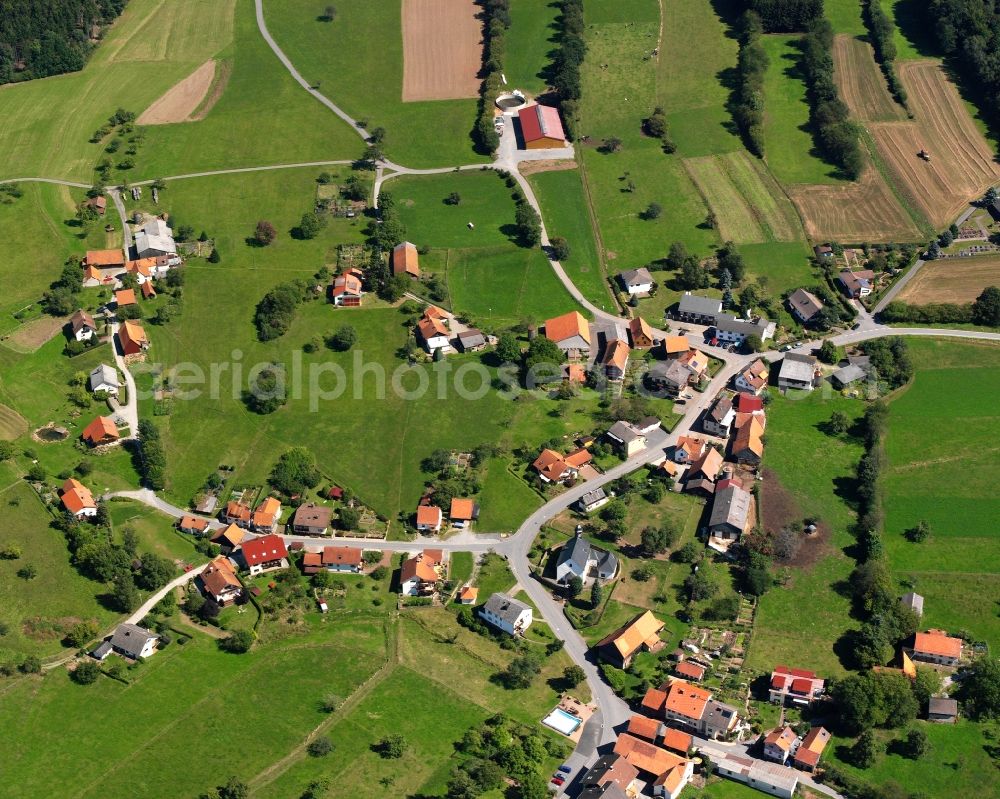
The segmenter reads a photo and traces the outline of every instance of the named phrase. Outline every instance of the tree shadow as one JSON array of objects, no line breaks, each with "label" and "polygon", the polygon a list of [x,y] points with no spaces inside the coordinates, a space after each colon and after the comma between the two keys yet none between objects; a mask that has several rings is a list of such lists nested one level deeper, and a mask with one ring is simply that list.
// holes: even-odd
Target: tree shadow
[{"label": "tree shadow", "polygon": [[834,653],[838,658],[842,666],[849,671],[861,669],[861,665],[858,661],[856,653],[860,642],[860,631],[851,629],[845,632],[834,642],[832,649]]}]

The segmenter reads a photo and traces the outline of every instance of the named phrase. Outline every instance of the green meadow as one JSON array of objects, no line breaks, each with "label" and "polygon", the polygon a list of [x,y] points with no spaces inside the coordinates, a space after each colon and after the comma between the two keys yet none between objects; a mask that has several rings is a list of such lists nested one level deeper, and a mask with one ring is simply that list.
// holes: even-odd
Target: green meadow
[{"label": "green meadow", "polygon": [[829,538],[803,542],[803,549],[818,547],[813,566],[790,568],[787,582],[768,591],[760,600],[747,665],[751,670],[768,671],[777,663],[787,663],[829,674],[843,673],[843,667],[833,645],[851,624],[849,600],[832,587],[847,577],[855,563],[844,551],[854,540],[851,528],[856,514],[847,499],[862,450],[861,442],[847,435],[831,436],[822,429],[834,411],[843,411],[853,420],[864,412],[864,403],[836,396],[824,400],[819,389],[806,396],[775,397],[768,407],[765,466],[774,476],[765,477],[761,502],[768,502],[768,480],[776,480],[795,502],[803,517],[813,516],[830,530]]},{"label": "green meadow", "polygon": [[[138,114],[210,57],[232,63],[232,74],[221,99],[203,121],[145,127],[145,140],[135,158],[137,166],[126,175],[132,180],[209,169],[336,158],[353,158],[361,149],[360,139],[342,122],[305,93],[286,72],[257,33],[252,0],[171,0],[170,4],[149,0],[136,0],[130,4],[82,71],[0,88],[0,117],[6,121],[0,133],[1,177],[41,176],[91,182],[94,166],[104,155],[101,144],[89,143],[90,135],[120,106]],[[291,119],[295,126],[295,136],[287,134]]]},{"label": "green meadow", "polygon": [[[886,520],[884,537],[889,558],[898,577],[925,597],[925,621],[953,630],[966,629],[975,637],[1000,645],[1000,623],[995,612],[1000,593],[997,585],[1000,563],[991,544],[1000,507],[994,489],[999,461],[995,441],[1000,430],[1000,417],[988,400],[1000,389],[1000,347],[986,343],[960,343],[953,340],[913,340],[909,345],[917,369],[914,380],[891,401],[886,453],[888,465],[882,480]],[[922,543],[910,542],[904,533],[923,519],[929,523],[932,535]]]},{"label": "green meadow", "polygon": [[556,24],[559,14],[558,5],[553,2],[544,2],[540,0],[512,0],[510,7],[511,23],[506,35],[507,49],[504,71],[509,86],[534,94],[542,93],[547,87],[544,75],[551,62],[551,54],[558,45],[558,31]]},{"label": "green meadow", "polygon": [[589,301],[600,307],[612,309],[611,297],[594,238],[594,231],[580,169],[535,172],[528,178],[542,209],[542,214],[549,236],[566,238],[570,249],[570,255],[560,263],[575,285]]},{"label": "green meadow", "polygon": [[415,102],[402,102],[403,62],[401,16],[398,3],[345,0],[337,4],[337,19],[332,25],[316,19],[322,7],[297,0],[266,0],[265,15],[271,34],[302,75],[355,119],[366,122],[369,130],[382,126],[387,132],[384,148],[390,158],[409,167],[426,167],[464,164],[487,160],[473,151],[470,134],[476,119],[476,99]]},{"label": "green meadow", "polygon": [[764,87],[765,101],[764,135],[766,160],[771,171],[782,184],[819,184],[838,183],[832,168],[815,155],[812,134],[808,131],[809,109],[806,99],[806,87],[798,67],[800,52],[798,46],[799,37],[794,35],[767,35],[762,38],[762,43],[769,58]]}]

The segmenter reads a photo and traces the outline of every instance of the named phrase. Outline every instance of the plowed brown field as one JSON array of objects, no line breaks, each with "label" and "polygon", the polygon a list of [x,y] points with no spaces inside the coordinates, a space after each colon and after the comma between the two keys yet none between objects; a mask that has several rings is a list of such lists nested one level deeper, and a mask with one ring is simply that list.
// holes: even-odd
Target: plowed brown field
[{"label": "plowed brown field", "polygon": [[814,240],[834,240],[846,243],[915,241],[921,238],[921,232],[889,187],[880,173],[869,165],[859,181],[850,184],[832,185],[795,185],[787,187],[788,193],[800,211],[808,236]]},{"label": "plowed brown field", "polygon": [[[950,223],[966,204],[990,185],[1000,181],[1000,166],[994,161],[994,152],[976,126],[956,89],[937,62],[922,61],[900,63],[899,74],[908,94],[914,122],[876,123],[869,126],[882,157],[893,171],[900,184],[936,228]],[[922,160],[916,153],[926,149],[932,158],[929,162]]]},{"label": "plowed brown field", "polygon": [[402,24],[404,67],[402,98],[403,102],[468,98],[477,96],[479,87],[478,73],[482,59],[482,25],[477,16],[479,9],[473,0],[402,0]]},{"label": "plowed brown field", "polygon": [[833,51],[836,81],[841,97],[848,107],[853,118],[866,122],[906,120],[906,112],[892,98],[887,88],[885,80],[874,58],[873,50],[869,44],[847,35],[838,35],[835,39]]}]

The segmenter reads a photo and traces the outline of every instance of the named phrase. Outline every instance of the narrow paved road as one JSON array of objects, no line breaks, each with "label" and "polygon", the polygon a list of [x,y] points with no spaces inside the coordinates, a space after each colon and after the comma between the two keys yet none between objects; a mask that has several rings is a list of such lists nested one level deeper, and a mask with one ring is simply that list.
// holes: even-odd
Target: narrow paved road
[{"label": "narrow paved road", "polygon": [[124,376],[127,394],[127,404],[118,406],[116,414],[126,421],[129,427],[129,437],[135,439],[138,435],[138,394],[134,378],[127,366],[124,358],[119,352],[116,340],[119,327],[119,323],[112,323],[112,337],[111,346],[117,368]]}]

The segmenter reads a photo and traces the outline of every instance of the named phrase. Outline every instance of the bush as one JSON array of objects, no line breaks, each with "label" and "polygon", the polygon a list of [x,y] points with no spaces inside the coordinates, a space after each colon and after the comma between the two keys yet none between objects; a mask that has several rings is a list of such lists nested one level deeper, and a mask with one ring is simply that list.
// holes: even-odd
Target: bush
[{"label": "bush", "polygon": [[72,680],[81,685],[90,685],[97,681],[101,673],[101,670],[98,664],[92,660],[81,660],[70,674]]},{"label": "bush", "polygon": [[307,752],[312,757],[323,757],[333,752],[334,746],[328,737],[324,736],[316,739],[307,745]]},{"label": "bush", "polygon": [[239,654],[245,653],[249,651],[254,641],[254,636],[252,632],[248,630],[237,630],[227,637],[219,641],[219,648],[227,652]]}]

